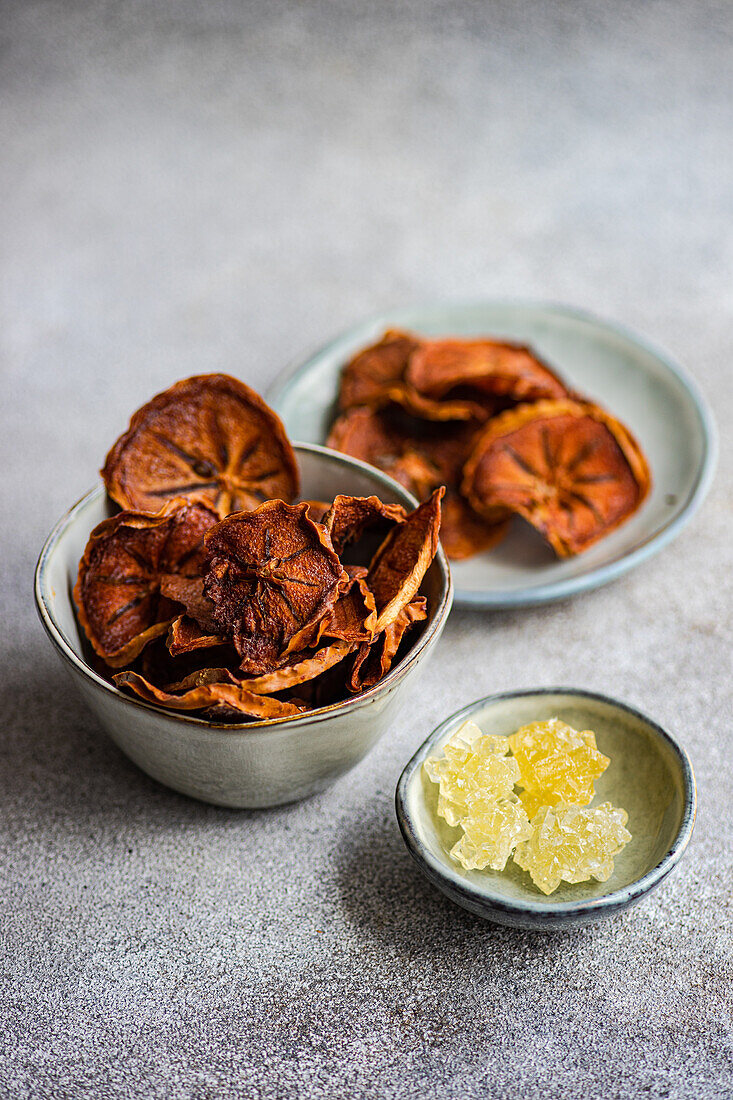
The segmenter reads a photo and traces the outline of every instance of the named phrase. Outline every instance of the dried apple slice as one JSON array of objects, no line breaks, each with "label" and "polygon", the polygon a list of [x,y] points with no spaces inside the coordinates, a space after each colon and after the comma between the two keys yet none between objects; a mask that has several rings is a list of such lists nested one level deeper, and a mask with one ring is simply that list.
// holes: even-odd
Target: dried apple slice
[{"label": "dried apple slice", "polygon": [[221,635],[232,640],[242,660],[242,671],[256,673],[274,670],[288,654],[308,646],[315,633],[319,622],[330,610],[349,579],[333,549],[330,537],[324,527],[310,519],[306,502],[292,506],[273,499],[251,512],[240,512],[225,519],[211,529],[205,542],[211,559],[204,587],[206,596],[213,601],[215,622]]},{"label": "dried apple slice", "polygon": [[222,517],[234,511],[253,508],[266,500],[278,498],[289,501],[298,493],[299,478],[296,459],[279,418],[250,387],[227,375],[215,374],[190,377],[159,394],[133,415],[129,427],[108,454],[102,474],[110,496],[123,507],[156,511],[164,500],[180,496],[212,506]]},{"label": "dried apple slice", "polygon": [[561,400],[517,407],[495,418],[483,429],[465,466],[463,491],[474,508],[489,517],[507,509],[520,515],[538,529],[561,558],[582,552],[628,519],[641,506],[651,487],[650,471],[644,455],[635,439],[617,419],[593,404],[569,400]]},{"label": "dried apple slice", "polygon": [[353,694],[373,686],[385,676],[391,667],[406,633],[414,624],[427,618],[427,602],[425,596],[415,596],[399,613],[394,621],[371,643],[363,643],[356,653],[347,685]]},{"label": "dried apple slice", "polygon": [[186,711],[207,710],[214,708],[218,710],[234,711],[251,717],[265,720],[290,717],[302,713],[303,706],[246,690],[240,685],[222,682],[204,683],[179,693],[162,690],[137,673],[128,671],[117,674],[112,678],[118,687],[129,690],[145,701],[159,704],[169,709]]},{"label": "dried apple slice", "polygon": [[475,340],[446,338],[422,341],[411,353],[404,377],[419,393],[433,399],[446,399],[458,387],[466,387],[498,397],[503,397],[519,402],[567,397],[567,388],[557,375],[528,348],[520,345],[485,339]]},{"label": "dried apple slice", "polygon": [[166,633],[172,620],[180,613],[180,607],[162,592],[171,574],[197,574],[202,567],[204,533],[218,521],[216,515],[204,505],[175,500],[167,503],[157,514],[127,510],[99,524],[92,533],[80,563],[74,594],[79,620],[94,650],[111,667],[121,667],[131,662],[152,639]]},{"label": "dried apple slice", "polygon": [[334,549],[339,555],[351,543],[360,539],[367,529],[377,526],[391,526],[405,521],[407,513],[400,504],[384,504],[377,496],[359,497],[339,494],[335,497],[331,506],[322,519],[323,524],[330,535]]},{"label": "dried apple slice", "polygon": [[446,490],[442,486],[435,490],[429,499],[408,516],[406,521],[391,531],[375,554],[369,568],[367,583],[374,595],[378,614],[375,626],[375,634],[379,633],[395,621],[403,608],[416,596],[421,583],[437,551],[441,518],[441,500]]}]

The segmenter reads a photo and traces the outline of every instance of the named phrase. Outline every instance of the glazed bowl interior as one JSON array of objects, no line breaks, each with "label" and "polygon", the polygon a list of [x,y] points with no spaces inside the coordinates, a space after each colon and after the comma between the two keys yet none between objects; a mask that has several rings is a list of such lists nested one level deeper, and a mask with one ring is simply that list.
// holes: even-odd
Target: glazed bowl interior
[{"label": "glazed bowl interior", "polygon": [[[408,763],[398,786],[397,809],[403,834],[413,856],[436,885],[452,888],[475,911],[497,919],[497,913],[515,914],[518,919],[506,923],[542,923],[543,918],[591,915],[604,907],[623,908],[658,883],[679,859],[690,837],[695,814],[695,786],[689,759],[677,743],[658,725],[625,704],[592,693],[560,688],[497,695],[470,705],[439,726]],[[504,871],[466,871],[449,857],[449,850],[462,834],[436,815],[438,787],[427,778],[422,765],[428,756],[441,754],[445,743],[467,718],[477,723],[483,732],[507,736],[529,722],[557,717],[579,730],[590,729],[596,733],[598,748],[612,761],[595,785],[594,806],[606,800],[627,810],[632,839],[616,858],[612,877],[606,882],[563,883],[548,897],[535,887],[528,874],[510,859]]]},{"label": "glazed bowl interior", "polygon": [[[122,692],[94,671],[90,664],[91,652],[77,621],[72,594],[79,562],[90,533],[97,524],[117,511],[100,485],[84,496],[57,524],[43,548],[36,572],[36,600],[43,624],[63,657],[122,702],[150,710],[151,705]],[[400,503],[411,511],[418,503],[404,488],[372,467],[316,445],[294,444],[301,472],[301,498],[330,501],[336,494],[377,495],[386,503]],[[408,650],[385,678],[369,691],[345,701],[289,718],[222,724],[174,711],[165,712],[181,722],[231,729],[256,727],[314,720],[317,716],[356,707],[385,688],[442,627],[452,600],[450,572],[441,548],[423,581],[421,590],[428,598],[428,618],[412,635]]]}]

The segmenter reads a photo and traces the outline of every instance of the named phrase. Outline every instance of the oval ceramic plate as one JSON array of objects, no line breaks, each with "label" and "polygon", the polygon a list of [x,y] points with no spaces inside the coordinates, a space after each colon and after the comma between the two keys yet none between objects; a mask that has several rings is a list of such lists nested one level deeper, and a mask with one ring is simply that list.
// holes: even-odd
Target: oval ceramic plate
[{"label": "oval ceramic plate", "polygon": [[387,327],[404,327],[426,335],[491,335],[529,344],[576,389],[599,402],[631,428],[648,456],[655,484],[648,500],[630,521],[579,557],[560,562],[535,531],[516,519],[507,538],[492,551],[452,565],[456,605],[477,608],[506,608],[550,602],[606,583],[660,550],[679,532],[701,502],[709,486],[714,465],[715,439],[712,417],[695,385],[672,359],[621,328],[575,310],[544,304],[486,302],[415,308],[384,314],[347,331],[277,383],[269,395],[291,438],[323,444],[335,414],[341,367],[356,350],[376,340]]},{"label": "oval ceramic plate", "polygon": [[[696,809],[695,781],[688,755],[670,735],[649,718],[625,704],[601,695],[570,688],[552,688],[497,694],[472,703],[447,719],[430,735],[404,769],[397,787],[396,806],[398,821],[408,849],[427,878],[455,902],[474,913],[495,922],[520,927],[548,929],[593,922],[629,907],[660,883],[680,860],[692,833]],[[507,736],[529,722],[558,717],[577,729],[593,729],[599,748],[611,761],[605,773],[596,781],[593,806],[607,800],[627,810],[632,839],[616,858],[613,874],[607,882],[562,883],[552,895],[546,897],[510,857],[505,871],[466,871],[447,854],[462,832],[436,816],[438,789],[422,771],[426,757],[441,753],[443,745],[465,720],[471,718],[484,732]]]}]

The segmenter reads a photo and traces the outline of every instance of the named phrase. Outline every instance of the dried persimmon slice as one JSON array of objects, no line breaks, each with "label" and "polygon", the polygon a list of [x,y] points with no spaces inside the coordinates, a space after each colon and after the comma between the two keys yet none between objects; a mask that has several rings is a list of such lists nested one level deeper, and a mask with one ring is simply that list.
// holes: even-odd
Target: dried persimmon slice
[{"label": "dried persimmon slice", "polygon": [[377,496],[359,497],[340,494],[335,497],[331,506],[322,519],[323,524],[330,535],[334,549],[339,555],[351,543],[358,540],[366,530],[376,526],[391,526],[405,521],[407,512],[400,504],[384,504]]},{"label": "dried persimmon slice", "polygon": [[345,566],[349,578],[349,585],[341,594],[331,610],[320,622],[315,641],[318,642],[324,638],[343,640],[353,646],[373,639],[377,617],[375,598],[366,580],[367,570],[363,567]]},{"label": "dried persimmon slice", "polygon": [[198,650],[221,646],[226,644],[226,640],[215,634],[210,633],[200,627],[198,623],[187,615],[183,615],[176,618],[170,625],[166,642],[168,650],[172,657],[177,657]]},{"label": "dried persimmon slice", "polygon": [[196,574],[202,567],[205,532],[217,522],[217,516],[204,505],[175,500],[167,503],[157,514],[134,511],[124,511],[102,522],[93,530],[80,563],[74,594],[79,620],[94,650],[111,667],[121,667],[131,662],[152,639],[166,633],[172,620],[180,613],[180,607],[162,592],[169,577],[178,574]]},{"label": "dried persimmon slice", "polygon": [[479,553],[488,551],[497,545],[507,534],[509,527],[509,519],[496,518],[491,521],[482,517],[455,491],[448,490],[442,504],[442,513],[440,533],[440,541],[448,557],[455,561],[465,560]]},{"label": "dried persimmon slice", "polygon": [[569,400],[523,405],[498,416],[483,429],[465,466],[463,490],[474,509],[489,517],[507,509],[520,515],[539,530],[560,557],[568,557],[581,552],[627,520],[642,504],[652,483],[646,458],[630,432],[615,418],[595,405]]},{"label": "dried persimmon slice", "polygon": [[342,661],[355,648],[350,642],[338,640],[304,657],[301,653],[298,659],[280,669],[241,681],[240,685],[244,690],[257,694],[270,695],[312,680]]},{"label": "dried persimmon slice", "polygon": [[441,486],[433,492],[430,498],[409,515],[404,523],[396,527],[389,533],[371,561],[367,578],[368,585],[374,594],[378,614],[374,633],[379,633],[395,621],[402,609],[416,596],[423,578],[437,551],[441,518],[441,500],[446,490]]},{"label": "dried persimmon slice", "polygon": [[303,649],[312,640],[320,620],[330,611],[349,578],[335,552],[326,528],[309,518],[307,503],[292,506],[274,499],[249,512],[240,512],[223,520],[208,532],[206,544],[211,559],[205,582],[205,593],[214,603],[214,617],[220,633],[232,641],[242,659],[242,671],[256,673],[274,670],[287,654]]},{"label": "dried persimmon slice", "polygon": [[427,618],[427,599],[423,596],[416,596],[399,613],[394,621],[371,643],[362,643],[355,657],[347,685],[350,692],[356,693],[373,686],[383,678],[391,667],[406,633],[414,624]]},{"label": "dried persimmon slice", "polygon": [[279,418],[252,389],[228,375],[215,374],[190,377],[159,394],[134,414],[129,427],[111,449],[101,472],[110,496],[124,508],[157,510],[163,501],[177,496],[211,505],[221,517],[238,510],[253,508],[267,499],[279,498],[289,501],[298,493],[299,477],[295,456]]},{"label": "dried persimmon slice", "polygon": [[276,699],[266,695],[256,694],[245,689],[241,685],[224,682],[204,682],[179,693],[158,688],[138,673],[128,671],[114,675],[113,680],[118,687],[129,690],[145,701],[159,704],[168,709],[187,711],[209,710],[213,709],[236,712],[258,719],[276,719],[290,717],[301,713],[305,708],[301,705]]},{"label": "dried persimmon slice", "polygon": [[404,377],[419,393],[434,399],[444,399],[457,387],[467,387],[499,397],[509,398],[514,401],[530,401],[561,398],[567,395],[568,390],[558,376],[526,346],[486,339],[476,340],[463,340],[455,338],[423,340],[411,353]]},{"label": "dried persimmon slice", "polygon": [[342,374],[338,405],[343,410],[358,407],[378,409],[394,403],[401,406],[414,415],[430,421],[484,419],[487,414],[483,404],[479,401],[463,398],[450,401],[436,401],[417,390],[405,377],[411,357],[420,346],[419,337],[397,330],[388,330],[377,343],[361,350],[346,364]]}]

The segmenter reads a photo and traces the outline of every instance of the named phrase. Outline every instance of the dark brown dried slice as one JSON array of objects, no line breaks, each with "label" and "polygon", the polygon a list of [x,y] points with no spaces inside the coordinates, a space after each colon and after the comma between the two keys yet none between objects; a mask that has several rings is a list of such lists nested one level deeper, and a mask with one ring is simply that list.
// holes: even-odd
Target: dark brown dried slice
[{"label": "dark brown dried slice", "polygon": [[423,578],[437,551],[441,518],[441,502],[445,489],[441,486],[402,523],[390,532],[375,555],[370,565],[367,582],[374,595],[378,614],[375,630],[375,634],[382,631],[396,620],[401,610],[416,596]]},{"label": "dark brown dried slice", "polygon": [[378,526],[389,527],[405,521],[407,513],[400,504],[384,504],[377,496],[361,497],[338,494],[322,521],[330,536],[334,549],[339,555],[351,543],[360,539],[366,530]]},{"label": "dark brown dried slice", "polygon": [[187,616],[179,616],[170,625],[166,645],[171,656],[175,657],[201,649],[205,649],[225,645],[226,641],[221,637],[203,630],[197,622]]},{"label": "dark brown dried slice", "polygon": [[98,525],[92,533],[80,563],[74,594],[80,622],[96,653],[111,667],[121,667],[131,662],[153,638],[166,633],[171,622],[180,612],[180,608],[162,593],[168,579],[173,574],[194,575],[201,569],[204,556],[203,541],[205,532],[216,523],[216,515],[202,505],[175,500],[167,503],[157,514],[133,511],[122,512]]},{"label": "dark brown dried slice", "polygon": [[268,695],[288,689],[314,679],[343,660],[355,648],[350,642],[339,640],[306,655],[300,654],[293,662],[275,671],[241,681],[240,686],[249,692]]},{"label": "dark brown dried slice", "polygon": [[347,685],[350,691],[356,693],[373,686],[383,678],[391,667],[406,633],[414,624],[427,618],[427,602],[425,596],[417,596],[400,611],[397,617],[371,644],[367,643],[361,645],[355,656]]},{"label": "dark brown dried slice", "polygon": [[418,391],[404,377],[411,356],[420,346],[419,338],[398,330],[390,330],[375,344],[361,350],[347,364],[343,371],[339,396],[339,405],[342,410],[363,406],[373,409],[379,409],[391,404],[398,404],[417,417],[436,421],[453,420],[485,419],[486,413],[482,402],[463,397],[452,401],[435,401]]},{"label": "dark brown dried slice", "polygon": [[516,401],[531,401],[567,397],[567,388],[557,375],[528,348],[521,345],[487,339],[469,340],[445,338],[422,341],[411,355],[405,374],[406,381],[422,394],[433,399],[451,399],[451,393],[458,387],[467,387],[493,396],[507,398]]},{"label": "dark brown dried slice", "polygon": [[308,513],[310,518],[316,522],[322,523],[324,517],[331,507],[331,503],[326,501],[314,500],[307,500],[303,502],[308,505]]},{"label": "dark brown dried slice", "polygon": [[455,490],[447,490],[442,506],[440,541],[448,557],[456,561],[468,559],[478,553],[485,552],[496,546],[507,534],[509,527],[509,519],[488,520],[477,514],[471,506]]},{"label": "dark brown dried slice", "polygon": [[175,575],[169,575],[161,579],[161,590],[163,595],[183,605],[187,615],[199,625],[205,633],[215,634],[217,629],[215,620],[213,603],[204,593],[204,575],[189,576]]},{"label": "dark brown dried slice", "polygon": [[564,400],[517,407],[492,420],[481,432],[465,468],[463,490],[473,507],[489,517],[507,509],[520,515],[538,529],[561,558],[581,552],[627,520],[640,507],[652,484],[648,464],[636,440],[618,420],[593,404]]},{"label": "dark brown dried slice", "polygon": [[349,584],[339,597],[332,609],[320,622],[315,641],[319,643],[322,638],[340,639],[347,642],[352,646],[373,639],[377,616],[375,598],[367,583],[367,570],[363,567],[345,566],[346,570],[349,575]]},{"label": "dark brown dried slice", "polygon": [[129,427],[108,454],[102,474],[110,496],[124,508],[157,510],[162,502],[178,495],[213,506],[221,517],[240,509],[251,509],[267,499],[280,498],[289,501],[297,494],[299,481],[296,458],[279,419],[254,391],[229,375],[215,374],[190,377],[159,394],[133,415]]},{"label": "dark brown dried slice", "polygon": [[131,691],[145,701],[159,704],[169,709],[188,711],[216,709],[235,712],[258,719],[277,719],[289,717],[302,713],[303,708],[295,703],[278,700],[266,695],[256,694],[234,684],[222,682],[204,683],[179,693],[162,690],[137,673],[130,671],[116,674],[113,678],[118,687]]},{"label": "dark brown dried slice", "polygon": [[205,594],[213,601],[218,632],[232,641],[242,659],[241,670],[257,674],[275,669],[287,655],[307,646],[314,636],[319,622],[332,608],[340,592],[348,583],[348,576],[333,549],[330,537],[324,527],[310,519],[306,502],[293,506],[274,500],[265,503],[254,511],[237,513],[220,522],[209,533],[205,542],[211,559],[205,582]]}]

